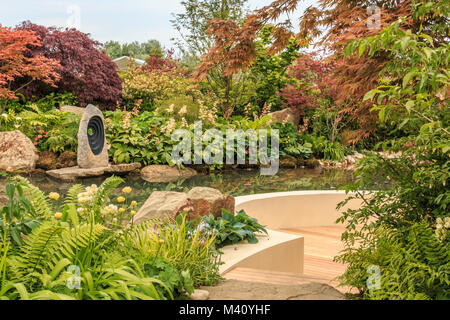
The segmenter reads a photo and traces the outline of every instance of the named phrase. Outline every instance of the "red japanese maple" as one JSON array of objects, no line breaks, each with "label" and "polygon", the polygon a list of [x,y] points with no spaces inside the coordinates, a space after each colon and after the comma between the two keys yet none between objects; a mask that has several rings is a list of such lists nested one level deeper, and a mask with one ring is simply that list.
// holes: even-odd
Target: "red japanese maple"
[{"label": "red japanese maple", "polygon": [[[122,89],[122,81],[118,75],[116,65],[102,50],[101,43],[91,39],[89,35],[81,32],[75,29],[67,29],[63,30],[53,27],[48,28],[27,22],[23,22],[16,30],[23,31],[33,31],[39,36],[42,42],[42,46],[30,45],[33,58],[40,57],[44,57],[57,60],[61,66],[56,70],[60,77],[57,92],[71,92],[75,94],[79,103],[83,106],[89,103],[96,103],[102,106],[110,108],[115,108],[117,103],[121,101]],[[27,97],[43,95],[56,90],[50,90],[41,83],[35,83],[23,92]],[[17,87],[21,85],[16,83]]]},{"label": "red japanese maple", "polygon": [[[0,26],[0,99],[17,99],[16,92],[24,88],[33,82],[39,80],[51,86],[55,86],[55,82],[59,80],[59,76],[54,70],[60,66],[56,60],[41,56],[30,56],[30,46],[38,48],[43,45],[36,34],[30,31],[22,30],[13,30],[10,28]],[[13,82],[21,80],[21,85],[15,88],[12,86]]]}]

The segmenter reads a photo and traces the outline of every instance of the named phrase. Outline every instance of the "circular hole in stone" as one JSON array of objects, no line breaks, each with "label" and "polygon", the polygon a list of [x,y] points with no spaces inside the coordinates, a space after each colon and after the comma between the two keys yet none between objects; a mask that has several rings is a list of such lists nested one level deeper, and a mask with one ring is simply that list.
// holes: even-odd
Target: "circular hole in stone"
[{"label": "circular hole in stone", "polygon": [[105,135],[103,123],[102,119],[98,116],[93,116],[89,121],[87,130],[89,145],[93,154],[98,155],[102,153],[104,146]]}]

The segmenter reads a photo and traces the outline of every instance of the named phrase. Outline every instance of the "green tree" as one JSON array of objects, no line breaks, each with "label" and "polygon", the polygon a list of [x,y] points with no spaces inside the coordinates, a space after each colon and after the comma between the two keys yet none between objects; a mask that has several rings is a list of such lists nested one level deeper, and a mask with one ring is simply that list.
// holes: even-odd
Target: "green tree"
[{"label": "green tree", "polygon": [[121,44],[117,41],[109,41],[104,44],[104,48],[106,52],[106,53],[111,59],[115,59],[121,57],[122,55],[122,48]]},{"label": "green tree", "polygon": [[187,57],[196,57],[197,59],[211,48],[213,44],[213,39],[208,35],[207,30],[209,28],[208,21],[217,18],[242,22],[248,11],[245,6],[248,0],[184,0],[180,2],[184,8],[184,12],[179,14],[173,14],[174,18],[171,22],[173,26],[179,33],[179,37],[173,39],[181,52]]},{"label": "green tree", "polygon": [[124,56],[128,56],[144,60],[149,56],[163,57],[165,51],[163,47],[159,41],[154,39],[141,43],[134,41],[135,42],[121,44],[117,41],[109,41],[104,44],[104,48],[107,54],[110,58],[115,59]]}]

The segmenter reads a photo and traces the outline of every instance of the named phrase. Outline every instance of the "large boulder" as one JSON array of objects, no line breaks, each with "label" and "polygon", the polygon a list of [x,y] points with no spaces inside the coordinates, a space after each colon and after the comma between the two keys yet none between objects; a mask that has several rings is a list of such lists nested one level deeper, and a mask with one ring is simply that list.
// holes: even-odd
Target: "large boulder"
[{"label": "large boulder", "polygon": [[83,115],[86,110],[86,108],[83,108],[74,106],[70,106],[66,105],[67,106],[61,106],[60,109],[61,112],[64,112],[77,114],[83,116]]},{"label": "large boulder", "polygon": [[149,165],[151,166],[144,167],[141,171],[141,178],[149,182],[154,182],[158,183],[163,182],[173,182],[184,178],[184,179],[192,177],[197,175],[197,172],[193,169],[189,168],[181,169],[175,166],[171,167],[167,165]]},{"label": "large boulder", "polygon": [[5,132],[0,132],[0,171],[18,171],[16,170],[30,171],[34,170],[38,159],[38,154],[36,149],[31,140],[20,131],[16,130],[17,131]]},{"label": "large boulder", "polygon": [[188,212],[188,219],[195,219],[212,214],[216,217],[221,216],[222,208],[234,213],[235,209],[235,200],[232,196],[224,195],[218,190],[212,188],[196,187],[191,190],[187,193],[175,192],[167,192],[159,191],[153,192],[137,213],[132,222],[138,224],[150,219],[163,219],[168,218],[173,219],[183,212]]},{"label": "large boulder", "polygon": [[154,191],[150,196],[141,208],[133,219],[134,224],[138,224],[150,219],[158,219],[175,218],[181,208],[187,204],[187,196],[185,193],[177,192],[170,192]]},{"label": "large boulder", "polygon": [[268,115],[272,116],[272,120],[276,122],[291,122],[296,126],[298,126],[300,121],[300,111],[297,109],[291,108],[287,108],[282,110],[271,113]]},{"label": "large boulder", "polygon": [[206,216],[212,214],[215,218],[220,217],[223,209],[227,210],[234,214],[235,208],[235,201],[234,197],[222,194],[219,190],[213,188],[203,187],[196,187],[187,192],[187,197],[189,201],[193,208],[193,212],[191,215],[191,219],[197,219],[201,216]]}]

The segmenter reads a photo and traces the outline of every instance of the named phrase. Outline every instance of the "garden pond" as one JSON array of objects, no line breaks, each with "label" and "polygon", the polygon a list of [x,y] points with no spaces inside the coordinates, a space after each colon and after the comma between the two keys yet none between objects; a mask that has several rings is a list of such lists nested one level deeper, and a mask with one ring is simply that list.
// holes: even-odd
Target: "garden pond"
[{"label": "garden pond", "polygon": [[[218,173],[213,173],[205,175],[201,175],[187,179],[181,179],[175,182],[163,183],[151,183],[142,179],[139,174],[130,174],[122,178],[127,182],[120,186],[129,186],[134,189],[130,197],[142,204],[153,191],[169,191],[186,192],[191,189],[198,186],[215,188],[225,193],[235,196],[275,192],[295,191],[304,190],[337,190],[346,184],[354,181],[354,176],[352,171],[341,169],[301,169],[280,169],[277,175],[271,176],[261,176],[259,170],[234,170]],[[27,177],[33,184],[45,192],[57,192],[64,195],[72,185],[78,183],[87,186],[94,184],[100,185],[106,177],[93,178],[85,179],[70,183],[57,181],[45,175],[37,175]]]}]

